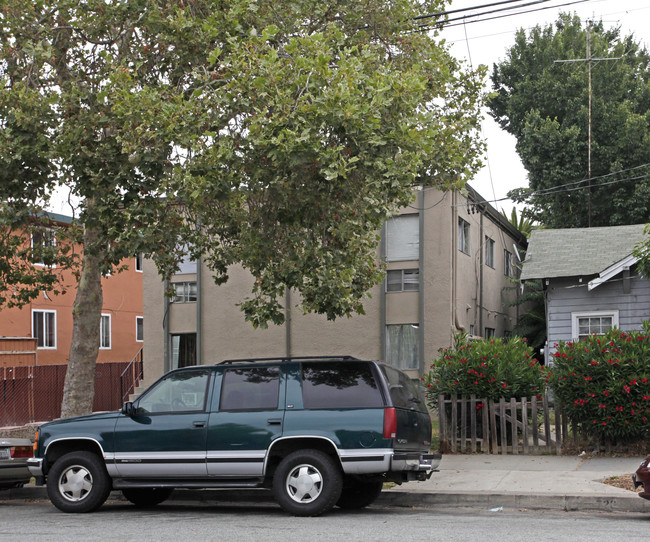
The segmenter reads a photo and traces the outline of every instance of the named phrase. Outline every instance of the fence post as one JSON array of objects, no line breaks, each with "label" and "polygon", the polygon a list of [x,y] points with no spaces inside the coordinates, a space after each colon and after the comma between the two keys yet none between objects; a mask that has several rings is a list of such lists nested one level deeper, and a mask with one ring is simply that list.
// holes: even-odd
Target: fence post
[{"label": "fence post", "polygon": [[490,453],[490,428],[488,418],[488,402],[486,398],[481,399],[482,406],[481,410],[483,426],[482,424],[482,443],[481,445],[482,449],[482,453],[486,454]]},{"label": "fence post", "polygon": [[470,419],[471,441],[470,449],[472,453],[476,453],[477,435],[477,424],[476,413],[477,415],[476,406],[476,398],[474,394],[471,394],[470,401]]},{"label": "fence post", "polygon": [[449,448],[446,448],[447,438],[446,418],[445,401],[444,395],[438,395],[438,406],[439,428],[440,451],[445,451]]},{"label": "fence post", "polygon": [[513,455],[518,455],[519,450],[518,437],[518,430],[517,401],[513,396],[510,401],[511,427],[512,449]]},{"label": "fence post", "polygon": [[499,452],[498,434],[496,420],[496,402],[490,401],[489,405],[490,413],[489,412],[490,418],[491,441],[492,451],[493,454],[498,454]]},{"label": "fence post", "polygon": [[537,420],[537,396],[533,396],[531,400],[531,414],[533,434],[533,446],[538,449],[539,446],[539,436]]},{"label": "fence post", "polygon": [[555,415],[556,447],[555,445],[557,455],[561,455],[562,445],[562,419],[561,421],[562,413],[562,408],[556,397],[554,401]]},{"label": "fence post", "polygon": [[544,424],[545,444],[547,451],[551,452],[553,451],[551,442],[550,423],[549,415],[549,411],[548,390],[544,396],[543,400],[544,420]]},{"label": "fence post", "polygon": [[466,453],[467,437],[467,401],[464,397],[460,397],[459,399],[461,407],[461,426],[460,445],[460,449],[461,453]]},{"label": "fence post", "polygon": [[501,454],[506,456],[507,452],[507,442],[506,419],[505,420],[506,414],[505,399],[501,398],[499,401],[500,421],[500,427],[501,431],[499,436],[500,438]]},{"label": "fence post", "polygon": [[451,424],[450,428],[451,432],[450,438],[451,450],[452,452],[456,452],[456,438],[458,427],[458,423],[456,394],[452,394],[451,399]]},{"label": "fence post", "polygon": [[523,397],[521,398],[522,414],[522,423],[523,427],[522,429],[523,451],[524,455],[528,455],[528,407],[527,398]]}]

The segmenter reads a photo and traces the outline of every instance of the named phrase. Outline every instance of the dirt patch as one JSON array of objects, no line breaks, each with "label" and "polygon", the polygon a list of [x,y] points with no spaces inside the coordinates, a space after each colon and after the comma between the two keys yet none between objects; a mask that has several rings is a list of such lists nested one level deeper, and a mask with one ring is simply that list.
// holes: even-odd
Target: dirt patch
[{"label": "dirt patch", "polygon": [[633,481],[631,475],[625,475],[623,476],[615,476],[610,478],[603,481],[603,483],[609,485],[623,489],[638,493],[644,489],[640,486],[635,490]]}]

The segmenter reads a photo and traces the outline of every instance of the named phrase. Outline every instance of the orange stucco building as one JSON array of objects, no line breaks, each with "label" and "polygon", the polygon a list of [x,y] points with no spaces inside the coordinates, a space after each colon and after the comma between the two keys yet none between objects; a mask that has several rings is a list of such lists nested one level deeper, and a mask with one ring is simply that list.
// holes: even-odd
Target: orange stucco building
[{"label": "orange stucco building", "polygon": [[[21,308],[0,308],[0,367],[38,365],[67,364],[72,332],[72,309],[76,293],[76,280],[71,271],[62,271],[63,283],[68,286],[66,292],[58,295],[41,291],[37,298]],[[118,362],[131,361],[143,346],[143,288],[141,259],[135,257],[123,262],[129,269],[102,279],[103,295],[100,348],[97,362]],[[69,223],[70,219],[56,214],[53,220]],[[23,340],[32,337],[36,340]]]}]

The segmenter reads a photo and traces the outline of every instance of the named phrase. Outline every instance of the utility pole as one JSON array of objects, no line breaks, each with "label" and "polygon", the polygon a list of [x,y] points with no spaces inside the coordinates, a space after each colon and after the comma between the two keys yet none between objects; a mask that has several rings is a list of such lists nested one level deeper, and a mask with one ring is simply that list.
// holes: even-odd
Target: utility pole
[{"label": "utility pole", "polygon": [[591,51],[591,35],[593,20],[588,20],[586,24],[586,59],[555,60],[556,63],[587,62],[588,66],[588,227],[591,227],[592,205],[592,199],[591,195],[592,189],[591,183],[592,175],[591,159],[592,141],[592,61],[599,61],[618,60],[622,57],[610,58],[593,58]]}]

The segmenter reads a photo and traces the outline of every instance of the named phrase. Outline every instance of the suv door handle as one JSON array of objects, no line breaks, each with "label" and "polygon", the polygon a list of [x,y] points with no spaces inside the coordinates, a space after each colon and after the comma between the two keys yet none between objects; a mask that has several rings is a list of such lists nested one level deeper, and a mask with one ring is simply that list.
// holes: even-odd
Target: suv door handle
[{"label": "suv door handle", "polygon": [[198,428],[205,427],[205,421],[194,421],[192,424],[193,426]]},{"label": "suv door handle", "polygon": [[268,418],[267,421],[268,425],[281,425],[282,421],[282,419],[280,418]]}]

